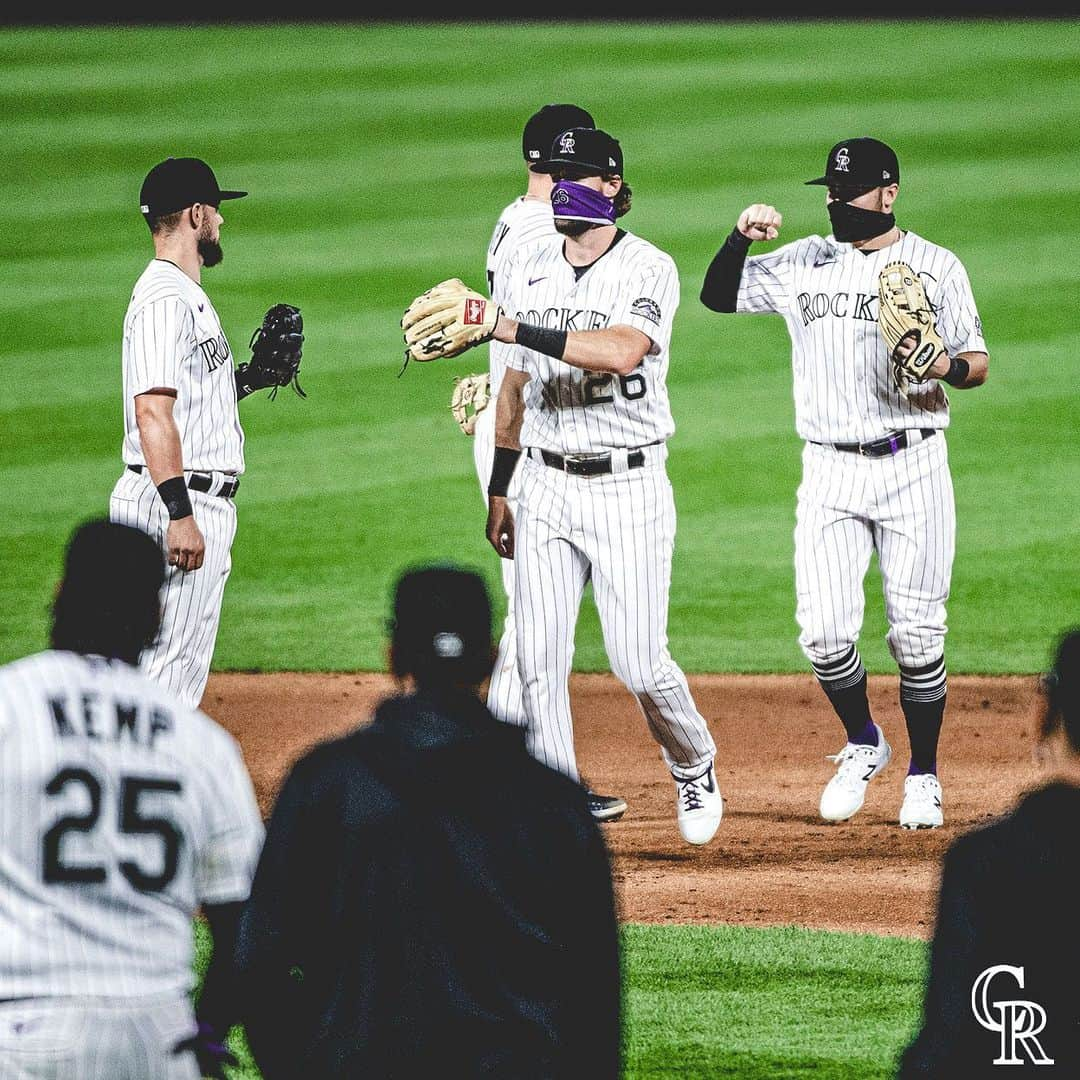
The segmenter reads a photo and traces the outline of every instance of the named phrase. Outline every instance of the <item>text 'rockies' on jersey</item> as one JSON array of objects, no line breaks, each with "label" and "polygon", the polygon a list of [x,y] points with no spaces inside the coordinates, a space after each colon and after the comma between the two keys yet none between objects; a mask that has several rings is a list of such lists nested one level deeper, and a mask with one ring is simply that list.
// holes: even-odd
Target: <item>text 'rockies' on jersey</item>
[{"label": "text 'rockies' on jersey", "polygon": [[509,268],[508,309],[520,322],[566,331],[603,329],[615,325],[628,325],[646,334],[654,344],[636,369],[627,376],[583,370],[520,346],[512,346],[507,363],[531,377],[525,388],[525,408],[520,444],[565,454],[634,447],[665,441],[675,432],[666,385],[672,324],[680,300],[678,271],[672,259],[649,242],[621,229],[611,247],[591,266],[574,268],[564,257],[561,235],[526,252]]},{"label": "text 'rockies' on jersey", "polygon": [[903,394],[893,380],[887,347],[878,327],[878,277],[885,265],[901,259],[920,275],[948,353],[987,351],[967,272],[953,253],[909,231],[894,244],[864,253],[848,244],[814,234],[771,252],[746,258],[738,293],[737,311],[748,313],[777,313],[784,317],[791,337],[797,434],[806,441],[826,443],[856,443],[874,440],[894,430],[948,427],[948,399],[941,383],[933,378]]},{"label": "text 'rockies' on jersey", "polygon": [[216,311],[203,288],[171,261],[153,258],[134,287],[123,328],[124,464],[146,465],[140,442],[135,410],[135,397],[158,387],[177,391],[173,414],[181,441],[184,470],[241,474],[244,470],[244,435],[240,424],[232,355]]}]

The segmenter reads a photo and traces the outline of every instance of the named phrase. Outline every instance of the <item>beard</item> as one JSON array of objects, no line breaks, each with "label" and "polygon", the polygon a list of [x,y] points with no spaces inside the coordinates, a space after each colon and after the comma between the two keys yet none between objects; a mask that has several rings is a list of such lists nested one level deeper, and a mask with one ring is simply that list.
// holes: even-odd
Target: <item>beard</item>
[{"label": "beard", "polygon": [[221,263],[223,258],[223,250],[219,242],[207,237],[200,236],[197,242],[197,251],[202,260],[202,264],[206,267],[212,267]]},{"label": "beard", "polygon": [[561,218],[554,218],[554,225],[557,231],[562,235],[569,237],[577,237],[583,235],[585,232],[598,227],[595,223]]}]

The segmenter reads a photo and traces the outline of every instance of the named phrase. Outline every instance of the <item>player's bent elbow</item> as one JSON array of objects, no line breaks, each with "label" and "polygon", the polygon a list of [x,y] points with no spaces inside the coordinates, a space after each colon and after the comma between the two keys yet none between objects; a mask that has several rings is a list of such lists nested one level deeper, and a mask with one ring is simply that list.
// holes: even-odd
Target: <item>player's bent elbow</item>
[{"label": "player's bent elbow", "polygon": [[987,353],[970,353],[968,354],[961,354],[968,363],[969,367],[968,377],[965,384],[965,388],[972,388],[983,385],[987,381],[988,375],[989,358]]}]

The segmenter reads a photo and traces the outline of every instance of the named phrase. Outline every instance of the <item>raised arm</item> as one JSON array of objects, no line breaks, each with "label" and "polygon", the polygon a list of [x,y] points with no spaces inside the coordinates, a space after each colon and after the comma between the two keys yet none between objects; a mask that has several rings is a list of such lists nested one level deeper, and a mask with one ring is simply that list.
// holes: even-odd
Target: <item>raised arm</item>
[{"label": "raised arm", "polygon": [[741,213],[736,226],[715,256],[706,273],[700,296],[701,302],[711,310],[723,313],[734,313],[737,309],[738,293],[751,241],[777,239],[783,218],[774,207],[763,204],[752,204]]}]

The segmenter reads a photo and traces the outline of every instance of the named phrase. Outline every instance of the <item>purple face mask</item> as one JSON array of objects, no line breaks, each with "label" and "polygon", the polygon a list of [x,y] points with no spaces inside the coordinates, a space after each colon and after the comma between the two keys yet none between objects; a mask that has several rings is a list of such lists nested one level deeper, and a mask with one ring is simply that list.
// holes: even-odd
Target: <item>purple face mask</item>
[{"label": "purple face mask", "polygon": [[551,201],[555,218],[562,218],[593,223],[600,225],[613,224],[616,218],[613,201],[602,194],[583,184],[567,180],[561,180],[554,185],[551,194]]}]

